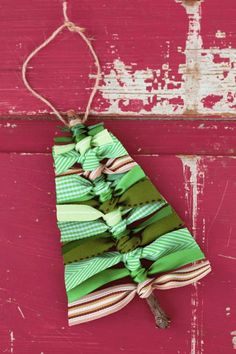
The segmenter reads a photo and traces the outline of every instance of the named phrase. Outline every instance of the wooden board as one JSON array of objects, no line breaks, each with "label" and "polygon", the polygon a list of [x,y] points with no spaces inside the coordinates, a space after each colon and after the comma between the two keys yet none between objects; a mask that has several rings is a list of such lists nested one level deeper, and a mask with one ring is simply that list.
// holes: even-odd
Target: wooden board
[{"label": "wooden board", "polygon": [[[216,115],[223,117],[230,115],[235,117],[236,100],[235,91],[236,63],[236,35],[235,26],[236,4],[234,0],[217,1],[205,0],[167,0],[163,1],[145,0],[98,0],[94,1],[80,0],[70,0],[68,7],[68,14],[73,21],[86,28],[88,36],[94,38],[93,43],[101,62],[102,72],[99,91],[92,107],[95,114],[118,115],[154,115],[171,116],[175,115],[189,117],[195,116]],[[0,113],[6,116],[47,114],[48,110],[46,106],[30,96],[23,86],[21,78],[21,66],[26,56],[47,38],[63,21],[61,1],[31,0],[2,0],[0,15],[2,37],[1,42],[0,76],[1,92]],[[33,86],[52,101],[62,112],[72,108],[80,112],[84,110],[94,81],[95,68],[91,56],[78,35],[65,30],[29,64],[29,78]]]},{"label": "wooden board", "polygon": [[[174,290],[156,292],[161,303],[172,318],[172,327],[166,331],[155,330],[152,317],[145,303],[137,298],[126,308],[108,318],[71,328],[67,326],[66,301],[58,230],[56,226],[54,178],[50,153],[57,122],[46,106],[35,98],[24,88],[21,77],[21,66],[26,57],[63,22],[61,1],[2,0],[0,6],[1,37],[0,74],[0,184],[0,245],[0,352],[20,354],[116,354],[124,352],[130,354],[230,354],[236,351],[235,269],[236,251],[235,231],[236,163],[236,128],[235,124],[236,92],[235,88],[236,70],[236,33],[235,28],[236,2],[232,0],[167,0],[163,1],[145,0],[68,0],[68,14],[70,19],[86,29],[101,62],[102,74],[98,91],[92,106],[92,123],[105,120],[107,127],[115,133],[186,222],[212,264],[213,272],[196,285]],[[80,113],[84,111],[94,80],[95,66],[84,44],[77,35],[65,30],[29,64],[28,77],[33,86],[53,103],[62,113],[72,108]]]},{"label": "wooden board", "polygon": [[[132,141],[132,127],[138,127],[137,122],[107,122],[122,139],[122,133],[134,157],[142,166],[162,193],[177,210],[184,219],[211,261],[213,269],[211,274],[196,285],[174,290],[162,291],[157,292],[161,304],[172,317],[172,325],[170,329],[163,331],[155,329],[152,317],[145,302],[137,298],[128,306],[120,312],[103,319],[86,324],[68,328],[66,316],[66,299],[63,278],[63,266],[60,253],[59,232],[56,226],[55,207],[54,178],[50,151],[46,151],[56,124],[18,121],[16,127],[3,122],[0,128],[0,138],[14,142],[15,152],[10,152],[10,146],[0,154],[1,176],[0,212],[1,218],[0,258],[1,266],[1,336],[0,351],[19,354],[38,353],[44,354],[89,353],[108,353],[117,354],[124,351],[128,353],[187,353],[214,353],[219,354],[232,352],[235,329],[235,293],[236,283],[234,274],[236,247],[234,235],[236,228],[234,207],[236,194],[235,176],[236,172],[235,154],[226,156],[223,147],[218,156],[213,150],[204,156],[192,155],[192,146],[185,144],[185,154],[173,154],[176,148],[188,135],[188,125],[183,125],[180,138],[176,140],[176,146],[162,145],[150,145],[145,153],[137,151],[139,146]],[[150,129],[149,124],[155,124],[145,120],[142,124],[143,131],[149,131],[149,138],[160,140],[163,132],[156,122],[156,129]],[[202,136],[195,140],[195,150],[199,151]],[[209,146],[213,146],[216,137],[208,135]],[[218,128],[224,131],[233,129],[233,124]],[[236,148],[235,141],[228,145],[231,150]],[[173,122],[172,129],[178,130],[178,125]],[[42,151],[33,150],[38,145]],[[144,137],[140,131],[141,142]]]}]

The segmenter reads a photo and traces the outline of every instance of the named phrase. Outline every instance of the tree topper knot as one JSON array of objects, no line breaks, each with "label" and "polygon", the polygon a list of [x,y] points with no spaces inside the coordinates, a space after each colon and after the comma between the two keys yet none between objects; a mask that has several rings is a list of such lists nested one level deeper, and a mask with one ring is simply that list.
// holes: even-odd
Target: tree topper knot
[{"label": "tree topper knot", "polygon": [[73,22],[67,20],[65,21],[64,22],[65,26],[72,32],[83,32],[81,33],[85,32],[85,28],[80,27],[74,24]]}]

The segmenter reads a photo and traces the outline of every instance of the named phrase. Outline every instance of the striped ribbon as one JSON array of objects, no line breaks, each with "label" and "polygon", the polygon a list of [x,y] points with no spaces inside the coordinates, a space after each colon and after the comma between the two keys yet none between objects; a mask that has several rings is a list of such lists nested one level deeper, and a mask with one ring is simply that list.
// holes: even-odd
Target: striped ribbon
[{"label": "striped ribbon", "polygon": [[55,181],[56,183],[56,189],[57,203],[65,203],[80,202],[89,200],[94,197],[98,196],[101,202],[103,202],[106,200],[111,199],[112,196],[111,183],[106,181],[104,176],[97,177],[95,184],[88,180],[78,175],[73,174],[68,176],[57,177]]},{"label": "striped ribbon", "polygon": [[209,261],[205,260],[197,263],[190,266],[184,267],[145,281],[141,283],[137,284],[132,283],[110,287],[93,293],[85,296],[76,301],[69,303],[68,308],[69,325],[71,326],[98,319],[118,311],[125,307],[128,303],[132,301],[137,293],[140,298],[147,298],[155,289],[162,290],[181,287],[191,284],[201,279],[211,271],[211,267]]},{"label": "striped ribbon", "polygon": [[[65,280],[66,290],[68,291],[74,288],[89,278],[104,270],[114,266],[122,261],[130,273],[134,281],[143,281],[147,276],[148,270],[142,267],[141,262],[142,258],[152,261],[156,261],[160,262],[160,259],[168,255],[177,253],[178,251],[189,250],[193,250],[198,258],[199,259],[203,259],[204,255],[186,227],[181,229],[167,233],[148,245],[142,248],[137,248],[130,252],[123,254],[116,252],[105,252],[104,254],[77,262],[65,265]],[[165,265],[167,267],[172,266],[170,262]],[[197,259],[192,259],[191,262],[195,261]]]},{"label": "striped ribbon", "polygon": [[62,173],[57,175],[58,176],[68,175],[73,174],[79,174],[92,181],[99,177],[103,174],[111,175],[114,174],[122,174],[128,171],[132,168],[138,164],[128,155],[125,155],[125,156],[109,159],[103,164],[99,164],[101,165],[93,171],[85,171],[81,168],[72,168],[67,170]]},{"label": "striped ribbon", "polygon": [[[89,149],[82,149],[81,146],[76,145],[82,143],[73,144],[61,145],[53,147],[53,154],[56,174],[60,174],[66,171],[70,168],[76,163],[80,163],[85,171],[92,171],[96,169],[100,166],[100,160],[107,158],[114,158],[123,156],[128,154],[127,152],[119,140],[110,133],[105,130],[107,135],[108,134],[111,139],[107,143],[108,139],[97,139],[97,135],[102,133],[99,133],[93,137],[89,140]],[[76,148],[79,150],[78,152]]]},{"label": "striped ribbon", "polygon": [[[63,243],[63,255],[65,264],[65,282],[69,306],[69,321],[70,325],[89,321],[119,310],[131,301],[137,293],[141,298],[145,298],[155,289],[165,289],[187,285],[201,278],[210,272],[210,266],[208,261],[180,269],[179,268],[200,260],[204,260],[205,256],[182,220],[155,187],[138,164],[134,162],[118,139],[105,129],[102,124],[87,127],[82,124],[78,124],[68,129],[72,134],[71,138],[62,137],[55,141],[66,145],[57,145],[53,147],[53,154],[56,177],[57,211],[58,225],[61,231],[61,239]],[[111,288],[88,294],[116,280],[120,279],[131,276],[134,283]],[[137,225],[131,224],[144,217],[149,217]],[[151,262],[142,263],[143,259]],[[128,228],[129,222],[133,227]],[[155,276],[155,280],[148,278]]]},{"label": "striped ribbon", "polygon": [[[127,215],[127,211],[124,215],[126,216],[115,225],[111,227],[101,220],[86,221],[80,222],[58,222],[58,226],[61,232],[61,242],[67,242],[82,239],[103,233],[109,230],[113,234],[111,235],[117,236],[125,230],[127,226],[135,222],[136,221],[146,217],[162,208],[167,202],[156,202],[145,205],[140,206],[133,208]],[[159,212],[160,217],[165,216],[167,212],[171,213],[171,207],[166,206],[168,209],[165,214]],[[142,224],[140,224],[138,230],[140,230]],[[144,227],[149,223],[146,221]],[[137,230],[133,227],[133,231]],[[152,220],[149,221],[152,222]]]},{"label": "striped ribbon", "polygon": [[121,175],[118,180],[112,181],[116,183],[107,180],[104,174],[92,181],[75,174],[59,177],[56,178],[56,189],[57,203],[64,203],[79,202],[88,200],[94,197],[98,196],[101,203],[102,202],[111,199],[112,195],[119,195],[125,192],[129,188],[136,183],[145,177],[145,173],[143,171],[140,166],[134,166],[130,171],[125,174]]}]

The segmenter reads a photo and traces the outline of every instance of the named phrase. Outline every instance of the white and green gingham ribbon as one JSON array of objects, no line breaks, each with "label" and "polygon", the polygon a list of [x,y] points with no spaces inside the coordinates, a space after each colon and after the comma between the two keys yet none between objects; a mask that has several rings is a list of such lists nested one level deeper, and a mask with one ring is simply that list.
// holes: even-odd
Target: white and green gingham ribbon
[{"label": "white and green gingham ribbon", "polygon": [[100,132],[94,136],[89,136],[82,140],[76,144],[59,145],[53,147],[53,154],[55,167],[55,171],[57,175],[62,173],[66,171],[76,163],[80,163],[85,171],[92,171],[100,166],[100,161],[105,158],[113,158],[122,156],[127,155],[127,152],[123,146],[116,137],[115,137],[105,129]]},{"label": "white and green gingham ribbon", "polygon": [[78,222],[74,221],[66,222],[58,222],[58,226],[61,232],[61,242],[67,242],[85,238],[94,236],[105,232],[109,230],[114,236],[118,235],[123,232],[126,228],[126,226],[153,213],[162,207],[166,202],[155,202],[149,204],[136,207],[131,210],[126,218],[122,219],[122,220],[112,227],[108,226],[105,221],[99,220],[88,221]]},{"label": "white and green gingham ribbon", "polygon": [[57,202],[58,204],[67,203],[86,201],[96,196],[100,196],[100,201],[103,202],[111,198],[112,194],[111,187],[112,182],[106,181],[104,175],[102,175],[92,182],[76,174],[71,175],[59,177],[56,178],[56,190]]},{"label": "white and green gingham ribbon", "polygon": [[141,270],[143,271],[140,261],[143,258],[152,261],[156,261],[156,260],[172,253],[188,249],[196,248],[199,252],[199,247],[186,227],[165,234],[147,246],[142,248],[137,248],[134,250],[124,254],[117,252],[107,252],[101,255],[69,264],[65,265],[65,282],[67,291],[69,291],[94,275],[119,263],[122,261],[132,274]]}]

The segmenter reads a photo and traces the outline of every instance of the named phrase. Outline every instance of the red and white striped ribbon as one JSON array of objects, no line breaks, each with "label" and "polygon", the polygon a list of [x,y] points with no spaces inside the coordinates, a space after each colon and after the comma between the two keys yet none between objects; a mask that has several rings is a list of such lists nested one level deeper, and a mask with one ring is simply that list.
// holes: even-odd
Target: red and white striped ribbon
[{"label": "red and white striped ribbon", "polygon": [[83,176],[91,180],[93,180],[100,176],[102,173],[107,174],[113,174],[124,173],[128,171],[132,168],[138,164],[128,155],[112,159],[108,159],[105,164],[102,164],[97,168],[93,171],[85,171],[81,168],[73,168],[69,169],[65,172],[64,172],[57,176],[61,176],[73,174],[78,174]]},{"label": "red and white striped ribbon", "polygon": [[69,324],[70,326],[94,320],[116,312],[126,306],[135,296],[137,294],[142,298],[146,298],[156,289],[163,290],[185,286],[195,282],[201,279],[211,271],[211,267],[209,261],[205,260],[176,270],[159,276],[155,278],[149,279],[144,282],[138,284],[130,283],[131,284],[118,285],[101,290],[95,292],[85,296],[78,300],[69,304],[68,310]]}]

